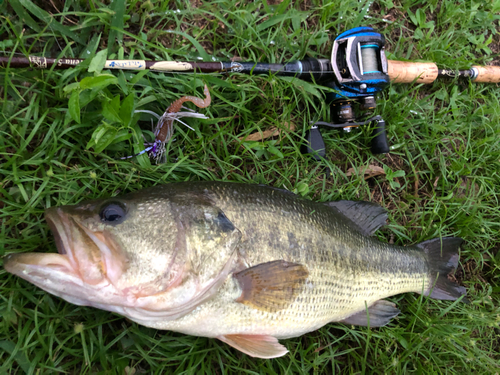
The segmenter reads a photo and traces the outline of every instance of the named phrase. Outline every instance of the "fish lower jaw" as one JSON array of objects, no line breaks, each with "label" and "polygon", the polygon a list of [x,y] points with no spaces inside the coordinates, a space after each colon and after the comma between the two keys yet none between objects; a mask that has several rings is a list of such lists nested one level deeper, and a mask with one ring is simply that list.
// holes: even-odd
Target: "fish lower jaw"
[{"label": "fish lower jaw", "polygon": [[63,299],[68,302],[81,306],[88,306],[119,313],[125,316],[123,307],[134,307],[137,299],[132,296],[127,296],[118,289],[106,278],[98,283],[92,285],[82,280],[80,276],[74,272],[70,273],[65,269],[59,269],[57,267],[43,268],[26,266],[21,272],[15,272],[21,277],[47,292]]}]

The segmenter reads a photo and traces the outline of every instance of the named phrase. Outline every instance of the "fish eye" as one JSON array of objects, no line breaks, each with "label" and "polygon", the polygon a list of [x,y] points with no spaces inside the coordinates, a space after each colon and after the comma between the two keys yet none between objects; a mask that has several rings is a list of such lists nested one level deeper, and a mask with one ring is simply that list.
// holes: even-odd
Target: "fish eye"
[{"label": "fish eye", "polygon": [[111,202],[102,207],[99,214],[101,221],[108,223],[118,224],[122,222],[125,218],[126,214],[126,210],[124,206],[120,203],[116,202]]}]

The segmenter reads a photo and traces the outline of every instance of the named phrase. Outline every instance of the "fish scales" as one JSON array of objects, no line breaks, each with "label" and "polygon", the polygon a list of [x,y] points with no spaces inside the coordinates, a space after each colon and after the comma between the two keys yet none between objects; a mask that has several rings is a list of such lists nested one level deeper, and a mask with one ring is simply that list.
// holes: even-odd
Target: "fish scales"
[{"label": "fish scales", "polygon": [[333,321],[361,325],[384,326],[399,312],[393,304],[382,299],[401,293],[418,292],[439,299],[455,300],[465,294],[465,289],[449,281],[446,275],[457,266],[460,239],[451,237],[426,241],[415,246],[401,247],[381,242],[369,236],[386,221],[386,213],[373,203],[343,201],[323,203],[308,201],[284,190],[264,186],[215,182],[188,182],[158,186],[114,198],[95,200],[76,205],[47,209],[46,217],[55,236],[59,254],[14,254],[6,257],[4,263],[7,270],[70,302],[113,311],[146,326],[200,336],[215,337],[252,356],[264,358],[278,357],[288,352],[276,339],[300,336]]},{"label": "fish scales", "polygon": [[[206,189],[215,203],[242,233],[242,238],[237,250],[248,267],[279,259],[308,265],[309,278],[295,301],[284,311],[257,311],[234,301],[239,291],[230,278],[215,299],[199,307],[196,311],[176,321],[159,322],[158,328],[180,331],[189,334],[198,334],[215,337],[219,334],[216,327],[223,326],[226,333],[229,327],[230,333],[270,334],[278,338],[294,337],[316,329],[331,321],[339,321],[360,310],[380,299],[399,293],[426,290],[429,282],[425,260],[420,251],[385,244],[354,231],[335,211],[321,204],[299,199],[294,194],[286,194],[274,189],[262,189],[257,185],[239,185],[237,190],[232,185],[206,184],[190,186],[174,186],[185,194],[191,192],[202,195]],[[166,195],[179,193],[164,191]],[[405,272],[400,272],[401,265],[404,265]]]}]

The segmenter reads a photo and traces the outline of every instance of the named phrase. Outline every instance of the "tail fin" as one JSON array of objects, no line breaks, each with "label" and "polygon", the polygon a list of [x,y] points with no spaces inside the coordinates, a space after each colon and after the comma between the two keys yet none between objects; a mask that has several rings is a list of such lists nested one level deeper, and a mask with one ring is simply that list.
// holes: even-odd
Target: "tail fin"
[{"label": "tail fin", "polygon": [[[455,300],[466,294],[465,288],[460,286],[454,282],[449,280],[447,277],[458,265],[459,256],[458,252],[460,246],[463,241],[461,238],[453,237],[445,237],[424,241],[416,246],[420,248],[427,254],[428,261],[430,268],[430,272],[433,277],[431,290],[425,293],[427,295],[432,298],[442,300]],[[468,301],[465,297],[462,301],[468,303]]]}]

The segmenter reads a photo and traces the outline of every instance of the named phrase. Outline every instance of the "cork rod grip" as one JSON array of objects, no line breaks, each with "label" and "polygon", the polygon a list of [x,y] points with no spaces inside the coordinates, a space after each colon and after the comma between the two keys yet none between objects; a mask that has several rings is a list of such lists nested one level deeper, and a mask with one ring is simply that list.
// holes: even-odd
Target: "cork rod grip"
[{"label": "cork rod grip", "polygon": [[421,83],[431,83],[435,81],[438,75],[438,68],[436,64],[432,63],[416,63],[400,61],[388,60],[388,74],[391,80],[396,83],[410,83],[414,82]]},{"label": "cork rod grip", "polygon": [[476,69],[478,74],[476,78],[474,78],[473,82],[490,83],[500,83],[500,66],[473,66],[473,69]]}]

